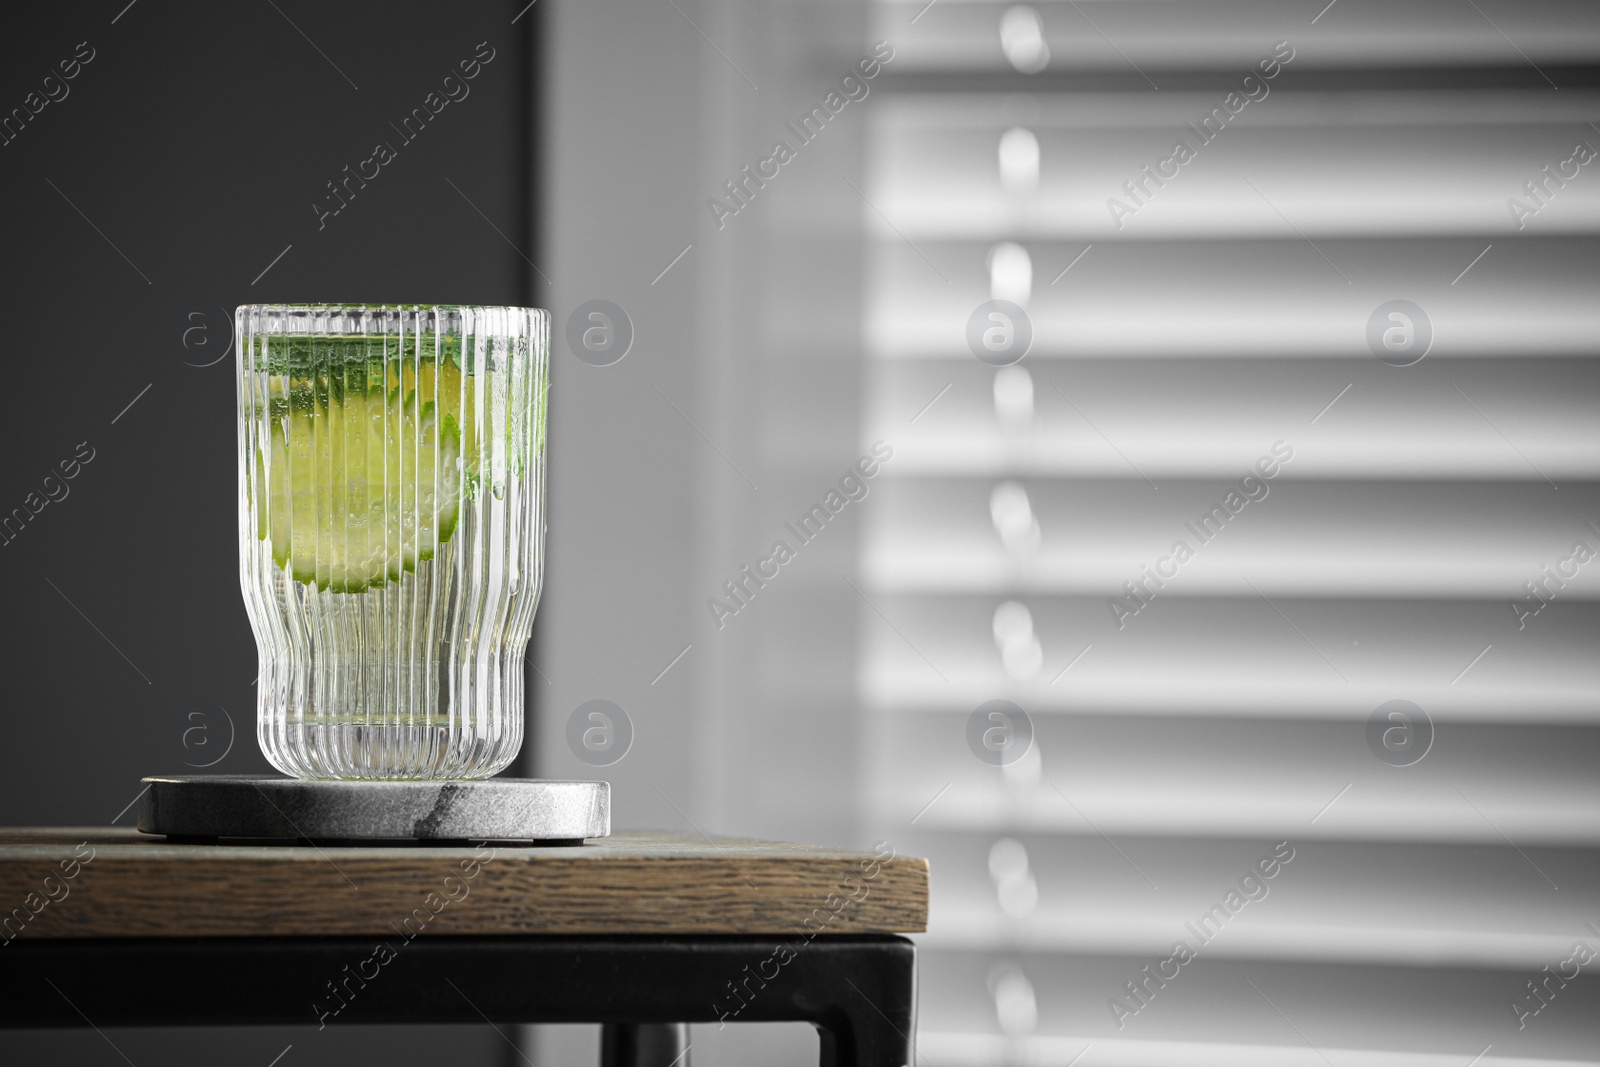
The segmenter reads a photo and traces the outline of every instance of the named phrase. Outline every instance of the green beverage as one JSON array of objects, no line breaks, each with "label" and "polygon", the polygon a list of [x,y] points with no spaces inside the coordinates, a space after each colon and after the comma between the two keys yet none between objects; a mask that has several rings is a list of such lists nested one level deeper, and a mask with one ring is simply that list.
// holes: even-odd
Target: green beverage
[{"label": "green beverage", "polygon": [[301,777],[428,778],[488,776],[507,765],[522,741],[522,661],[542,577],[546,315],[522,309],[291,307],[240,308],[241,536],[243,585],[262,660],[258,721],[263,750],[279,769]]}]

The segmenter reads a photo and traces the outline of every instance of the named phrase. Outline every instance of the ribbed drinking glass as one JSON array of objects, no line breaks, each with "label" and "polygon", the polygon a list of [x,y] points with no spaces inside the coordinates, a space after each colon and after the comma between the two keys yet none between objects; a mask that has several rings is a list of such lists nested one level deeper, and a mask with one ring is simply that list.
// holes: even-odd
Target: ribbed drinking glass
[{"label": "ribbed drinking glass", "polygon": [[539,309],[466,306],[253,305],[237,309],[241,583],[259,652],[258,739],[268,760],[287,775],[325,779],[438,779],[487,777],[508,766],[521,746],[523,726],[523,663],[542,580],[545,424],[549,314]]}]

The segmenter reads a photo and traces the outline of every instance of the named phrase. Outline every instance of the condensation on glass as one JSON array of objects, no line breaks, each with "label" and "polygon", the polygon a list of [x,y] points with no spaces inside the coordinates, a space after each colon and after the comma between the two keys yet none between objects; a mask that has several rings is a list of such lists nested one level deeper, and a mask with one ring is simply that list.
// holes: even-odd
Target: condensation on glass
[{"label": "condensation on glass", "polygon": [[523,726],[523,664],[542,579],[548,312],[523,307],[260,305],[237,309],[241,582],[259,651],[258,738],[266,757],[281,771],[301,778],[434,779],[487,777],[508,766],[521,746]]}]

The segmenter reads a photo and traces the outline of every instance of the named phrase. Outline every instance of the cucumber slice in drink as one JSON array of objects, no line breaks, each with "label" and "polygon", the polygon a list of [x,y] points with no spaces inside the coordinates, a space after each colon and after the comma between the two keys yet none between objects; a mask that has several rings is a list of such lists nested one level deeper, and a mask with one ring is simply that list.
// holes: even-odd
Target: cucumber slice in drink
[{"label": "cucumber slice in drink", "polygon": [[463,406],[460,370],[448,364],[438,372],[430,362],[420,369],[388,367],[369,380],[367,367],[359,368],[360,378],[280,378],[288,398],[270,420],[270,457],[258,457],[257,494],[266,506],[257,516],[258,537],[270,540],[273,559],[296,580],[324,591],[356,593],[399,579],[451,538],[458,524],[462,467],[462,421],[470,422],[470,391],[463,419],[456,416]]}]

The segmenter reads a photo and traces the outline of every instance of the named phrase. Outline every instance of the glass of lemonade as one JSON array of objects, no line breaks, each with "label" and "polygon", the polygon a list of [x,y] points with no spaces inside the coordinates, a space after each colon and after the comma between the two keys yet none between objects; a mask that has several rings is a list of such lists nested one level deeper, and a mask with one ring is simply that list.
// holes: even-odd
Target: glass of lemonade
[{"label": "glass of lemonade", "polygon": [[523,661],[541,586],[549,315],[539,309],[468,306],[251,305],[237,309],[241,584],[259,652],[258,739],[269,761],[289,776],[324,779],[451,779],[488,777],[508,765],[522,745]]}]

